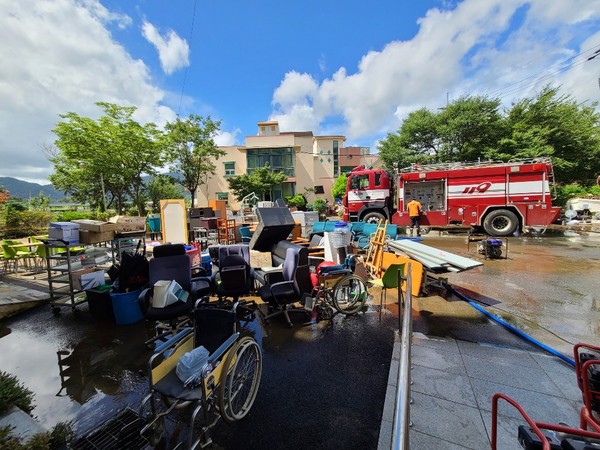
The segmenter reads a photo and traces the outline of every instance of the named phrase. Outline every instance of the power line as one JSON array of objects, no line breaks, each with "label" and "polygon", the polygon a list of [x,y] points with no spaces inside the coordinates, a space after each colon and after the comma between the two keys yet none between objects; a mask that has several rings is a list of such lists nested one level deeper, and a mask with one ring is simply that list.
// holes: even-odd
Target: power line
[{"label": "power line", "polygon": [[[499,92],[498,97],[502,98],[528,88],[544,80],[555,76],[568,70],[570,70],[584,63],[598,55],[600,49],[594,51],[594,49],[598,47],[598,45],[594,45],[594,46],[564,60],[555,63],[546,68],[520,80],[503,87],[487,93],[490,95]],[[593,52],[593,56],[581,60],[571,65],[567,65],[579,57],[582,56]],[[529,80],[534,80],[524,85],[520,85],[524,82]],[[540,76],[549,70],[553,71]],[[511,88],[514,86],[518,86],[515,88]]]},{"label": "power line", "polygon": [[[193,35],[195,19],[196,12],[197,0],[194,0],[192,17],[190,33],[189,40],[188,49],[191,54],[191,47]],[[179,103],[177,111],[177,116],[179,117],[186,83],[188,67],[189,65],[185,67]]]}]

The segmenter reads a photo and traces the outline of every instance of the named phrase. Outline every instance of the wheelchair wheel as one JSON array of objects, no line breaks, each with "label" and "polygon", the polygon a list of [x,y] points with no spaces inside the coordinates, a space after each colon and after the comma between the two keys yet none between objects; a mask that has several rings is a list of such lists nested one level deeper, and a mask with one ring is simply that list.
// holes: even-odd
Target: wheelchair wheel
[{"label": "wheelchair wheel", "polygon": [[367,288],[365,282],[359,276],[352,274],[344,277],[335,284],[332,291],[332,297],[335,308],[340,312],[348,315],[357,313],[362,309],[366,301],[367,293]]},{"label": "wheelchair wheel", "polygon": [[225,360],[222,374],[219,393],[219,408],[221,415],[226,422],[231,423],[244,418],[251,408],[256,397],[262,373],[262,353],[255,340],[248,336],[244,336],[236,342]]}]

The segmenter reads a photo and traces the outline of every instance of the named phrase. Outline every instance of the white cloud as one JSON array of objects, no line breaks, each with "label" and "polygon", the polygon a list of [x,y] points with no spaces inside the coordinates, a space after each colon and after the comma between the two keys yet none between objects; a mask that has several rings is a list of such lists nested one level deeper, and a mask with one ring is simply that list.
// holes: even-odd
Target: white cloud
[{"label": "white cloud", "polygon": [[0,176],[10,176],[47,183],[46,177],[52,170],[41,147],[52,143],[56,138],[51,131],[59,120],[59,115],[72,110],[83,116],[96,117],[102,112],[93,103],[103,101],[139,106],[137,121],[152,120],[160,124],[175,117],[171,109],[159,105],[165,94],[152,84],[148,69],[142,61],[133,59],[122,46],[115,42],[104,25],[116,19],[120,27],[131,22],[128,17],[108,12],[98,1],[90,0],[75,2],[71,0],[6,0],[0,3],[0,60],[4,61],[0,68],[0,153],[2,160]]},{"label": "white cloud", "polygon": [[162,69],[167,74],[171,74],[178,69],[183,68],[189,65],[189,48],[188,43],[177,35],[173,30],[169,30],[164,37],[157,30],[150,22],[144,22],[142,27],[143,35],[157,49]]},{"label": "white cloud", "polygon": [[237,137],[241,134],[241,130],[239,128],[230,132],[226,131],[220,131],[214,139],[216,145],[221,146],[232,146],[237,144]]},{"label": "white cloud", "polygon": [[[327,128],[330,117],[344,119],[349,140],[360,139],[368,141],[398,128],[408,112],[421,107],[435,108],[445,105],[447,92],[451,99],[464,95],[492,94],[508,102],[514,98],[535,93],[543,84],[562,82],[564,74],[556,69],[547,71],[546,78],[541,70],[580,52],[573,40],[581,34],[580,20],[600,19],[600,0],[490,0],[483,2],[476,0],[464,0],[450,10],[431,9],[418,21],[419,31],[410,41],[391,41],[379,51],[372,51],[362,57],[354,74],[342,66],[330,77],[319,84],[311,75],[289,72],[274,93],[272,119],[277,119],[289,129],[311,129],[317,132]],[[576,82],[568,82],[569,78],[580,77],[574,70],[564,78],[565,88],[580,91]],[[589,38],[589,45],[598,45],[599,40]]]}]

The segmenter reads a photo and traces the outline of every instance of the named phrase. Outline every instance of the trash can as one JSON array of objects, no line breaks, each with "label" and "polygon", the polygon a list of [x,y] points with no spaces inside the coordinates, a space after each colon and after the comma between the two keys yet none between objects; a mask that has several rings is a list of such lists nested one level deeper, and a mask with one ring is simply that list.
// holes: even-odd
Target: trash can
[{"label": "trash can", "polygon": [[90,315],[97,320],[114,322],[115,320],[110,292],[111,285],[107,284],[103,284],[94,288],[85,290],[89,307]]},{"label": "trash can", "polygon": [[140,321],[144,318],[137,300],[141,290],[136,290],[131,292],[121,293],[111,292],[110,294],[115,320],[118,325],[126,325],[135,323]]},{"label": "trash can", "polygon": [[344,248],[351,244],[351,235],[350,231],[346,222],[336,222],[334,231],[331,234],[331,239],[332,243],[335,248]]}]

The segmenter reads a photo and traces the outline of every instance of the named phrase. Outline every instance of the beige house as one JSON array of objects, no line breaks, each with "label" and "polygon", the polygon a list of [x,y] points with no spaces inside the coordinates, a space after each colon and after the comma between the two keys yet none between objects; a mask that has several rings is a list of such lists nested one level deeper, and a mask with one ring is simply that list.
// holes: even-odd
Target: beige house
[{"label": "beige house", "polygon": [[229,189],[227,178],[244,174],[251,174],[254,169],[262,167],[268,162],[271,169],[287,174],[288,179],[279,186],[274,187],[262,200],[269,201],[305,193],[305,188],[315,188],[315,192],[323,192],[315,196],[333,201],[330,194],[335,179],[342,173],[362,164],[370,165],[369,147],[354,147],[344,148],[345,136],[314,136],[312,132],[280,132],[278,122],[274,121],[258,122],[258,135],[246,137],[245,146],[225,146],[219,147],[227,153],[217,161],[215,174],[199,187],[196,198],[198,207],[207,205],[209,200],[226,200],[230,209],[237,210],[241,207],[238,201]]}]

